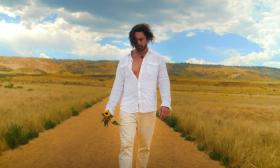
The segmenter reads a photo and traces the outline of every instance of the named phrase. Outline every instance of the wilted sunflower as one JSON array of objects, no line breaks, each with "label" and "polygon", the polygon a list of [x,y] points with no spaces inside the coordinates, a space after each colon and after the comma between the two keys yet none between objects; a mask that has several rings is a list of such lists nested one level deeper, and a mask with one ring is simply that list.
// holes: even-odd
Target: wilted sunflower
[{"label": "wilted sunflower", "polygon": [[103,114],[105,114],[103,115],[107,117],[111,115],[107,109]]},{"label": "wilted sunflower", "polygon": [[[103,112],[102,115],[103,117],[102,122],[103,122],[105,127],[109,126],[108,125],[110,120],[114,117],[109,111],[110,110],[107,110]],[[115,125],[119,125],[119,123],[115,120],[110,122]]]}]

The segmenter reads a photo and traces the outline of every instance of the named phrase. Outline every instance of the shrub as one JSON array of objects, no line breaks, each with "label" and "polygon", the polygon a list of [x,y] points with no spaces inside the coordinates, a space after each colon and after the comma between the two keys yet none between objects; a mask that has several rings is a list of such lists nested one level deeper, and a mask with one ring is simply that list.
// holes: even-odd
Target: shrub
[{"label": "shrub", "polygon": [[14,124],[12,124],[8,129],[4,136],[6,142],[9,147],[13,149],[17,147],[18,145],[22,144],[26,144],[28,141],[27,137],[24,134],[21,126]]},{"label": "shrub", "polygon": [[210,152],[209,153],[209,157],[214,160],[221,160],[222,156],[223,155],[219,152],[215,150],[214,150]]},{"label": "shrub", "polygon": [[86,107],[84,108],[88,108],[92,106],[92,103],[88,102],[86,102],[84,106]]},{"label": "shrub", "polygon": [[164,121],[171,127],[175,127],[175,126],[177,123],[177,118],[176,117],[171,115],[172,116],[167,116]]},{"label": "shrub", "polygon": [[79,115],[79,111],[78,111],[73,107],[71,108],[72,116],[76,116]]},{"label": "shrub", "polygon": [[26,135],[27,139],[33,139],[39,136],[39,133],[37,131],[33,130],[29,131]]},{"label": "shrub", "polygon": [[187,132],[183,131],[180,136],[183,137],[185,137],[186,133]]},{"label": "shrub", "polygon": [[196,140],[194,139],[196,138],[191,135],[191,134],[186,134],[185,136],[185,140],[192,141]]},{"label": "shrub", "polygon": [[198,144],[197,148],[199,149],[197,150],[203,151],[207,150],[207,145],[204,143],[200,143],[201,144]]},{"label": "shrub", "polygon": [[230,159],[229,158],[227,155],[223,155],[222,153],[215,150],[214,150],[210,152],[209,153],[209,157],[214,160],[220,161],[224,164],[222,165],[228,166],[229,164]]},{"label": "shrub", "polygon": [[46,122],[45,120],[44,128],[47,130],[55,127],[56,125],[56,123],[55,122],[51,120],[47,120]]},{"label": "shrub", "polygon": [[229,166],[229,162],[230,160],[228,156],[223,156],[222,158],[222,162],[225,166]]},{"label": "shrub", "polygon": [[179,132],[183,132],[184,130],[182,127],[177,124],[176,124],[173,129],[174,131]]}]

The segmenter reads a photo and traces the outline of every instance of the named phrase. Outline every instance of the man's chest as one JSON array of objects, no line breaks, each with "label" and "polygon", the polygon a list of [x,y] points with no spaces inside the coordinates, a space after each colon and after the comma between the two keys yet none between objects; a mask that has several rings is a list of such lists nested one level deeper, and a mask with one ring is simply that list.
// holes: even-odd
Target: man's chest
[{"label": "man's chest", "polygon": [[131,62],[127,64],[127,65],[123,67],[124,75],[125,75],[125,79],[127,82],[130,81],[139,81],[147,83],[149,83],[152,81],[156,81],[159,74],[160,70],[159,64],[155,62],[150,62],[146,60],[147,61],[137,62]]},{"label": "man's chest", "polygon": [[138,78],[139,78],[139,74],[142,66],[143,60],[144,59],[133,59],[132,66],[131,64],[131,69],[134,75]]}]

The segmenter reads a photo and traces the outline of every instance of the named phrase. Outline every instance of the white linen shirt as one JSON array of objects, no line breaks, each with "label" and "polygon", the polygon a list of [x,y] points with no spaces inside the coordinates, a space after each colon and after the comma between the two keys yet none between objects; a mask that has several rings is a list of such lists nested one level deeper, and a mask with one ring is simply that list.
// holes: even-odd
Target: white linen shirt
[{"label": "white linen shirt", "polygon": [[159,86],[161,98],[161,106],[165,106],[171,109],[170,82],[164,57],[148,48],[148,51],[144,57],[141,66],[138,80],[132,70],[132,64],[133,60],[131,54],[131,53],[121,58],[118,63],[115,77],[109,100],[106,106],[105,110],[109,110],[109,111],[113,116],[115,113],[115,108],[118,103],[120,103],[120,110],[124,112],[132,113],[139,112],[143,112],[141,113],[156,111],[157,109],[157,86]]}]

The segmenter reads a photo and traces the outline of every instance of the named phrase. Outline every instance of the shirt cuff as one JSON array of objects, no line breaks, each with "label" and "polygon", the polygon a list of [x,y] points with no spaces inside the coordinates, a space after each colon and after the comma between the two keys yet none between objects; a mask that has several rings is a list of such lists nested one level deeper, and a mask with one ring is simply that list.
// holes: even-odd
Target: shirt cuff
[{"label": "shirt cuff", "polygon": [[168,104],[162,103],[161,106],[163,106],[168,107],[171,111],[172,109],[170,104]]}]

